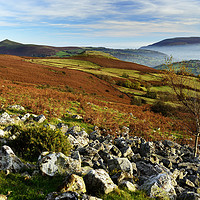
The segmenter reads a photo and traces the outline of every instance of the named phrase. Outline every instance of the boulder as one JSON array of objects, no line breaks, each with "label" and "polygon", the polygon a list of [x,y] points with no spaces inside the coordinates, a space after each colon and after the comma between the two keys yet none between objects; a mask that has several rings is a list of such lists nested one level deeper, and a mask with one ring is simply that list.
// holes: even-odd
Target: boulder
[{"label": "boulder", "polygon": [[110,153],[116,156],[121,157],[122,155],[121,151],[120,151],[114,144],[110,150]]},{"label": "boulder", "polygon": [[43,123],[46,119],[46,117],[42,114],[36,117],[34,117],[34,121],[38,122],[39,123]]},{"label": "boulder", "polygon": [[57,174],[66,174],[77,173],[81,171],[81,165],[80,161],[74,159],[70,157],[65,156],[63,153],[55,153],[43,152],[39,157],[38,162],[39,168],[41,171],[43,173],[50,176],[53,176]]},{"label": "boulder", "polygon": [[142,162],[144,161],[138,161],[140,162],[136,162],[137,170],[140,175],[147,176],[157,175],[162,171],[158,170],[160,171],[157,171],[154,166],[148,163]]},{"label": "boulder", "polygon": [[80,193],[78,194],[85,193],[86,193],[86,188],[83,178],[77,175],[73,174],[67,177],[67,178],[62,185],[63,186],[58,187],[60,188],[60,192],[66,192],[70,191]]},{"label": "boulder", "polygon": [[7,170],[15,172],[19,172],[21,170],[25,168],[27,168],[27,166],[15,155],[13,151],[9,146],[5,145],[3,146],[2,147],[2,148],[0,152],[0,170]]},{"label": "boulder", "polygon": [[12,110],[21,111],[25,111],[25,108],[23,106],[19,105],[11,105],[7,107],[9,108],[8,109]]},{"label": "boulder", "polygon": [[153,142],[145,142],[147,143],[142,143],[141,145],[140,152],[141,156],[142,156],[145,157],[143,156],[147,157],[151,156],[151,154],[155,153],[155,146]]},{"label": "boulder", "polygon": [[7,112],[4,112],[0,117],[0,125],[4,125],[13,124],[15,123],[15,120],[12,118],[11,117]]},{"label": "boulder", "polygon": [[87,174],[84,176],[84,180],[86,185],[87,191],[88,192],[95,195],[100,193],[107,194],[111,192],[118,187],[114,184],[109,175],[105,170],[101,169],[95,169],[97,170],[92,170]]},{"label": "boulder", "polygon": [[49,194],[45,197],[45,200],[78,200],[79,198],[79,197],[78,193],[69,191],[70,192],[60,193],[62,194],[55,192],[53,192]]},{"label": "boulder", "polygon": [[128,147],[121,148],[120,150],[122,154],[123,157],[128,157],[129,158],[133,156],[134,154],[130,146],[126,146]]},{"label": "boulder", "polygon": [[172,181],[170,176],[169,175],[165,173],[166,174],[160,174],[156,176],[150,176],[148,180],[144,182],[145,183],[138,188],[141,190],[145,190],[150,197],[157,198],[174,200],[176,196],[176,192],[174,187],[173,185],[173,181]]},{"label": "boulder", "polygon": [[129,181],[123,181],[119,183],[119,187],[123,189],[126,189],[132,192],[134,192],[138,189],[138,185],[136,184],[134,184]]},{"label": "boulder", "polygon": [[182,193],[177,197],[177,200],[200,200],[200,194],[198,194],[192,191],[186,191]]},{"label": "boulder", "polygon": [[61,131],[61,132],[65,134],[68,130],[69,127],[67,127],[69,126],[63,123],[58,123],[57,125],[57,129],[58,127]]},{"label": "boulder", "polygon": [[6,133],[6,132],[1,129],[0,130],[0,137],[5,137]]},{"label": "boulder", "polygon": [[77,138],[74,138],[70,133],[68,136],[68,140],[71,145],[71,147],[75,150],[83,146],[75,139]]},{"label": "boulder", "polygon": [[88,145],[89,141],[89,136],[85,131],[82,131],[78,132],[73,134],[73,135],[77,140],[83,147],[87,145]]},{"label": "boulder", "polygon": [[21,121],[24,122],[28,119],[29,119],[31,115],[28,113],[25,114],[25,115],[21,117]]},{"label": "boulder", "polygon": [[108,168],[110,173],[117,172],[115,173],[120,172],[126,172],[131,175],[133,175],[133,167],[130,161],[126,158],[114,158],[116,159],[112,159],[108,160]]}]

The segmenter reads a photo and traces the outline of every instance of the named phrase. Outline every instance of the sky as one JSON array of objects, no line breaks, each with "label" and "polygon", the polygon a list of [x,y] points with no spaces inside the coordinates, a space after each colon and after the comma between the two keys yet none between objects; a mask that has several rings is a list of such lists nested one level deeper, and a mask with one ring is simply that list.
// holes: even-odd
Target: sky
[{"label": "sky", "polygon": [[28,44],[40,44],[56,46],[89,46],[98,47],[121,48],[137,48],[154,43],[167,38],[180,37],[192,37],[190,36],[200,37],[200,0],[111,0],[16,0],[0,0],[0,41],[7,39],[18,42]]}]

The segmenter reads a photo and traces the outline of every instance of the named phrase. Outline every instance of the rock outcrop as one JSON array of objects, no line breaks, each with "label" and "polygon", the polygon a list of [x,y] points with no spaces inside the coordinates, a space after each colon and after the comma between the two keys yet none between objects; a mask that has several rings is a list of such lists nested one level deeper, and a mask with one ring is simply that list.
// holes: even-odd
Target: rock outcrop
[{"label": "rock outcrop", "polygon": [[[65,123],[60,123],[52,126],[53,130],[60,129],[66,135],[67,135],[72,147],[69,157],[60,152],[43,152],[38,159],[37,167],[42,174],[49,176],[53,176],[60,174],[66,176],[65,182],[60,184],[60,190],[46,196],[46,200],[73,199],[99,199],[93,196],[100,193],[106,194],[114,190],[119,187],[124,187],[131,191],[135,191],[139,189],[145,190],[149,196],[156,198],[158,197],[171,200],[180,199],[200,199],[200,161],[199,157],[193,158],[193,149],[186,145],[181,145],[169,140],[150,142],[135,136],[130,136],[128,127],[123,127],[120,137],[112,137],[111,135],[103,136],[97,126],[92,133],[88,133],[77,126],[69,127]],[[27,167],[14,153],[10,147],[3,144],[0,153],[0,170],[9,170],[13,172],[17,172]],[[4,130],[0,130],[0,136],[4,141],[8,138],[4,138],[12,125],[16,123],[25,123],[31,118],[30,114],[12,116],[5,112],[0,117],[0,124],[6,127]],[[34,123],[43,123],[46,119],[44,115],[32,116]]]}]

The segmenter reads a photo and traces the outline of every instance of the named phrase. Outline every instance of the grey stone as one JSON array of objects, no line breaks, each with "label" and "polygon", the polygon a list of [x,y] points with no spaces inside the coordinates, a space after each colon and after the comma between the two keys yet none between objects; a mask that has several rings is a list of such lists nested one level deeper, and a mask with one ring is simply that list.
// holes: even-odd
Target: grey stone
[{"label": "grey stone", "polygon": [[42,173],[47,174],[45,175],[53,176],[57,174],[66,174],[77,173],[81,171],[81,164],[79,161],[66,156],[62,153],[54,153],[44,152],[39,156],[38,163],[39,167]]},{"label": "grey stone", "polygon": [[71,175],[67,177],[67,178],[62,185],[62,186],[59,187],[60,192],[64,193],[65,192],[70,192],[68,191],[76,192],[80,194],[82,193],[86,193],[86,188],[83,178],[75,174],[71,174]]},{"label": "grey stone", "polygon": [[102,169],[97,169],[95,170],[91,170],[88,174],[84,176],[84,180],[86,185],[87,191],[88,192],[95,195],[100,193],[107,194],[111,192],[118,187],[115,185],[106,171]]},{"label": "grey stone", "polygon": [[130,174],[131,175],[133,175],[133,167],[130,161],[126,158],[115,158],[117,159],[112,159],[108,160],[108,164],[107,162],[109,171],[110,172],[112,173],[113,171],[116,172],[126,172]]},{"label": "grey stone", "polygon": [[15,120],[12,118],[11,117],[7,112],[4,112],[0,117],[0,125],[4,125],[13,124],[15,123]]},{"label": "grey stone", "polygon": [[149,157],[151,154],[155,153],[155,146],[153,142],[145,142],[147,143],[142,143],[141,145],[140,152],[141,156]]},{"label": "grey stone", "polygon": [[58,123],[57,125],[57,129],[58,127],[61,131],[61,132],[65,134],[68,130],[69,127],[67,127],[69,126],[63,123]]},{"label": "grey stone", "polygon": [[200,200],[200,195],[192,191],[188,191],[181,193],[177,198],[177,200]]},{"label": "grey stone", "polygon": [[1,150],[0,153],[0,170],[7,170],[15,172],[18,172],[23,169],[28,168],[14,153],[13,151],[9,146],[5,145],[4,145]]},{"label": "grey stone", "polygon": [[0,130],[0,137],[5,137],[6,136],[6,132],[1,129]]},{"label": "grey stone", "polygon": [[110,154],[111,153],[116,156],[121,157],[122,155],[121,151],[120,151],[114,144],[110,150]]},{"label": "grey stone", "polygon": [[28,119],[29,119],[31,115],[28,113],[26,113],[21,119],[22,122],[24,122]]},{"label": "grey stone", "polygon": [[79,197],[78,193],[69,191],[70,192],[60,193],[62,194],[55,192],[53,192],[49,194],[45,197],[45,200],[78,200],[79,198]]},{"label": "grey stone", "polygon": [[34,117],[34,121],[38,122],[39,123],[43,123],[46,119],[46,117],[42,114],[36,117]]},{"label": "grey stone", "polygon": [[146,181],[145,181],[143,185],[139,187],[139,189],[144,190],[145,190],[150,197],[165,199],[168,199],[175,200],[176,196],[176,192],[174,187],[172,183],[172,181],[169,175],[167,174],[158,174],[160,175],[149,177],[150,178]]},{"label": "grey stone", "polygon": [[136,184],[134,184],[129,181],[123,181],[119,183],[119,187],[123,189],[125,188],[126,189],[132,192],[134,192],[138,189],[138,185]]},{"label": "grey stone", "polygon": [[23,106],[19,105],[11,105],[7,107],[9,108],[7,109],[20,111],[25,111],[25,108]]},{"label": "grey stone", "polygon": [[76,150],[77,149],[82,147],[82,145],[77,141],[75,137],[73,137],[70,133],[68,136],[68,140],[72,147],[72,148]]},{"label": "grey stone", "polygon": [[122,153],[123,158],[124,157],[128,157],[129,158],[133,156],[134,154],[130,146],[126,146],[128,147],[121,148],[120,150]]}]

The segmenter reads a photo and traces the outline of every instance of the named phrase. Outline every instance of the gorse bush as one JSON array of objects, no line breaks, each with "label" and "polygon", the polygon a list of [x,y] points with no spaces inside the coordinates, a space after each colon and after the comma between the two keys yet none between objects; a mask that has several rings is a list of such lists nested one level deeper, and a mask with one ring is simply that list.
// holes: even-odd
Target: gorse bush
[{"label": "gorse bush", "polygon": [[164,116],[171,116],[171,112],[172,112],[174,108],[168,104],[166,104],[166,103],[162,101],[158,101],[154,103],[151,107],[151,111],[155,112],[156,113],[160,113]]},{"label": "gorse bush", "polygon": [[25,127],[13,125],[10,136],[15,139],[13,139],[9,141],[9,145],[13,148],[15,153],[24,159],[31,161],[36,161],[41,153],[45,151],[60,152],[64,153],[66,155],[69,153],[70,149],[70,143],[68,142],[68,138],[59,130],[53,130],[48,127],[44,127],[43,125],[30,127]]}]

